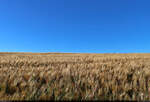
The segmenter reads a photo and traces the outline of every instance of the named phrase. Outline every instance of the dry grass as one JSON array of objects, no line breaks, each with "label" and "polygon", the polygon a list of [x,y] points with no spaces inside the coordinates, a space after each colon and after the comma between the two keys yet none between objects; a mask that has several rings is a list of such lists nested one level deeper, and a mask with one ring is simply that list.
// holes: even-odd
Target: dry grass
[{"label": "dry grass", "polygon": [[73,54],[51,53],[46,54],[42,53],[38,54],[28,53],[0,53],[0,100],[150,100],[150,54]]}]

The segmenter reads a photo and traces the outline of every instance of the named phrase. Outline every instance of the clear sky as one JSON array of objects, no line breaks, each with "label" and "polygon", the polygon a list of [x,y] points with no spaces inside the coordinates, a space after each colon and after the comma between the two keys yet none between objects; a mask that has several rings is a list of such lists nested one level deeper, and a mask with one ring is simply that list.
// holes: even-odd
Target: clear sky
[{"label": "clear sky", "polygon": [[67,52],[100,53],[121,53],[146,52],[150,52],[150,0],[0,0],[0,51],[5,52]]}]

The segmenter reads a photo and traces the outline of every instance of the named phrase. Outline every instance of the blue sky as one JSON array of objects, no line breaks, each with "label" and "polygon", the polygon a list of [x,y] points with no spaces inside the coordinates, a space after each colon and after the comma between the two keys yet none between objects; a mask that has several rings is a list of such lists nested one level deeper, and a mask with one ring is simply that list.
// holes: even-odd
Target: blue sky
[{"label": "blue sky", "polygon": [[72,52],[95,53],[119,53],[150,52],[150,0],[0,0],[0,51],[3,52]]}]

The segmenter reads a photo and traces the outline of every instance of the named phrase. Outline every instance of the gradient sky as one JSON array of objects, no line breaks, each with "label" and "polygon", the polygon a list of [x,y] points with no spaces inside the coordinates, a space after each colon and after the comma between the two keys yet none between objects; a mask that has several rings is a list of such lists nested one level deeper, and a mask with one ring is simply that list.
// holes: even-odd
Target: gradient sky
[{"label": "gradient sky", "polygon": [[123,53],[146,52],[150,52],[150,0],[0,0],[0,51],[3,52],[73,52],[96,53]]}]

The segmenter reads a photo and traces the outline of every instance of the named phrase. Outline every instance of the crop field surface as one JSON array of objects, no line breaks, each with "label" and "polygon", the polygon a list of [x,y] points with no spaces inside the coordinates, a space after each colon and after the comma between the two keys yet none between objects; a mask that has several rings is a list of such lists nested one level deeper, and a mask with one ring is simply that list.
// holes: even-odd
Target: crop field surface
[{"label": "crop field surface", "polygon": [[73,53],[75,54],[69,53],[0,53],[0,100],[150,100],[150,54],[92,54],[84,53],[86,54],[78,53]]}]

